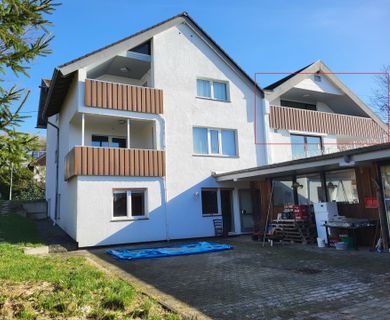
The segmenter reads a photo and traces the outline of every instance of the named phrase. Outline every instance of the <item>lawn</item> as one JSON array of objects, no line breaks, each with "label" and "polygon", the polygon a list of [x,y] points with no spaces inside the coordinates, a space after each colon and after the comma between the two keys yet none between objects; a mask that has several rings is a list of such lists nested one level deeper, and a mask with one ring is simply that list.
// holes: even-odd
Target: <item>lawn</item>
[{"label": "lawn", "polygon": [[27,219],[17,215],[0,215],[0,319],[159,319],[180,319],[177,315],[171,313],[164,309],[156,302],[140,293],[125,281],[113,276],[109,276],[90,264],[83,257],[47,256],[26,256],[23,252],[23,247],[39,245],[39,237],[32,222]]}]

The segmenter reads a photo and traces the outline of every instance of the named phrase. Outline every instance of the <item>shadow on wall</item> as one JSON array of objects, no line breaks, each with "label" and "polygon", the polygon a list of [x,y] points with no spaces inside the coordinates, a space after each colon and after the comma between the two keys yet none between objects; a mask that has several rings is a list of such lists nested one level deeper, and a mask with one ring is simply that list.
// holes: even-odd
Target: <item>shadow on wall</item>
[{"label": "shadow on wall", "polygon": [[[209,177],[187,189],[165,203],[164,197],[161,202],[161,205],[148,213],[148,219],[130,221],[123,228],[97,243],[96,246],[103,246],[112,244],[131,243],[153,241],[163,241],[173,239],[187,238],[208,237],[215,235],[213,221],[213,219],[222,218],[222,215],[202,216],[201,193],[201,188],[222,188],[227,186],[216,183],[214,177]],[[139,232],[140,226],[144,227],[149,224],[151,225],[150,234],[143,234],[141,240],[139,240]],[[161,178],[160,185],[160,195],[165,196],[164,184]],[[159,220],[160,224],[155,228],[154,220]],[[117,222],[111,222],[107,221],[107,223],[119,223]]]}]

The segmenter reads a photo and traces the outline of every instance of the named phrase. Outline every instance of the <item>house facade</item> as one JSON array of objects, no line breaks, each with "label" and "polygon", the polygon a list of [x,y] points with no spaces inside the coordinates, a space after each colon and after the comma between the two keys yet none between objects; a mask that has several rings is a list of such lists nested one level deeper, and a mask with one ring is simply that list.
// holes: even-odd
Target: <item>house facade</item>
[{"label": "house facade", "polygon": [[[266,165],[299,154],[288,145],[282,152],[268,142],[293,142],[303,135],[304,156],[311,156],[305,135],[320,137],[320,150],[327,138],[337,143],[343,139],[358,140],[370,127],[370,139],[382,139],[385,134],[382,123],[353,99],[343,104],[347,99],[339,84],[324,77],[319,89],[306,80],[292,77],[279,86],[262,90],[252,80],[187,14],[183,13],[141,32],[55,68],[52,79],[42,81],[38,120],[38,127],[47,128],[47,156],[46,194],[50,217],[83,247],[89,246],[214,236],[214,220],[223,218],[225,233],[238,234],[252,231],[254,227],[253,210],[254,195],[248,182],[227,181],[219,182],[213,176],[218,173]],[[319,120],[316,113],[342,117],[338,120],[348,124],[351,119],[363,127],[359,132],[336,131],[327,127],[316,129],[309,122]],[[293,94],[301,94],[300,90],[313,92],[308,104],[316,105],[316,109],[307,110],[301,106],[306,102]],[[307,118],[305,126],[287,121],[291,111]],[[331,103],[334,95],[340,95],[337,105]],[[313,68],[326,68],[319,61]]]}]

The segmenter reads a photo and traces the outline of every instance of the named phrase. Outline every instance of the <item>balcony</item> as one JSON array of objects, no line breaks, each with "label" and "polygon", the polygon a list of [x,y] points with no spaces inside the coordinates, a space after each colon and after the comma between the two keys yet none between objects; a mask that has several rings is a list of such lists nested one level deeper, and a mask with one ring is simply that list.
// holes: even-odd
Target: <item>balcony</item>
[{"label": "balcony", "polygon": [[159,89],[112,82],[90,79],[85,79],[85,106],[92,107],[110,109],[144,113],[159,114],[163,114],[163,91]]},{"label": "balcony", "polygon": [[293,108],[290,107],[270,106],[269,123],[270,127],[274,129],[279,129],[300,131],[335,135],[339,135],[377,139],[383,139],[386,133],[375,121],[370,118],[361,117],[338,114]]},{"label": "balcony", "polygon": [[75,176],[114,176],[137,177],[161,177],[165,176],[165,151],[140,149],[133,149],[102,147],[76,146],[65,156],[65,180],[68,180]]}]

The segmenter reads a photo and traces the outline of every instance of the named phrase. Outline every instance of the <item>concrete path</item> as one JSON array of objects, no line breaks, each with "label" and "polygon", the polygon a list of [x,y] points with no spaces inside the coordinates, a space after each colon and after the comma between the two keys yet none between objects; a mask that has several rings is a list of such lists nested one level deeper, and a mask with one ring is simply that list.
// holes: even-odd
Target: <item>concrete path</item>
[{"label": "concrete path", "polygon": [[89,250],[95,259],[121,272],[155,294],[159,295],[159,299],[180,307],[187,306],[200,318],[226,319],[387,319],[390,314],[390,254],[371,253],[366,250],[342,252],[331,249],[326,249],[297,245],[266,247],[245,237],[238,237],[224,241],[235,245],[235,250],[198,255],[135,261],[117,261],[105,253],[105,249]]}]

